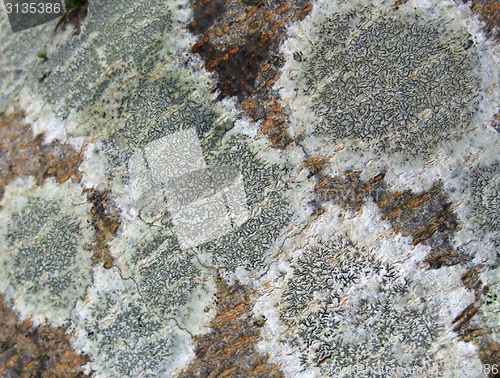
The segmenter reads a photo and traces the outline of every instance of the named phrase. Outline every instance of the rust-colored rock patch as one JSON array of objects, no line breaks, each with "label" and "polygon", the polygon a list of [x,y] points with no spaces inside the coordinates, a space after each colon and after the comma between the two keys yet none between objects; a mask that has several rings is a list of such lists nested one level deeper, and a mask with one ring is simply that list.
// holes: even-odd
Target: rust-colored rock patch
[{"label": "rust-colored rock patch", "polygon": [[195,350],[196,358],[186,370],[180,374],[181,378],[207,377],[256,378],[276,378],[285,376],[273,365],[268,363],[267,357],[260,356],[254,348],[255,344],[261,340],[259,328],[261,328],[266,319],[257,319],[253,318],[250,304],[252,292],[245,286],[237,282],[229,287],[223,280],[219,278],[219,309],[211,324],[212,332],[195,339],[196,348]]},{"label": "rust-colored rock patch", "polygon": [[431,246],[432,250],[427,257],[426,261],[432,269],[438,269],[443,266],[451,266],[467,261],[470,257],[463,252],[455,250],[451,244],[450,239],[459,226],[457,217],[452,210],[451,204],[443,191],[441,182],[436,182],[432,188],[420,194],[416,194],[409,190],[401,192],[390,192],[385,183],[380,182],[373,187],[372,198],[381,210],[383,219],[390,222],[395,232],[400,233],[404,236],[412,236],[414,245],[422,243]]},{"label": "rust-colored rock patch", "polygon": [[485,24],[484,29],[487,35],[493,37],[497,39],[500,37],[500,2],[492,0],[474,0],[472,3],[471,8],[473,12],[479,14],[482,20]]},{"label": "rust-colored rock patch", "polygon": [[43,144],[43,133],[33,137],[30,125],[24,123],[24,112],[19,112],[0,117],[0,199],[2,198],[5,186],[17,177],[26,176],[33,176],[40,185],[49,177],[54,177],[60,184],[70,179],[76,182],[80,179],[78,168],[82,160],[82,154],[74,150],[69,146],[55,141],[49,144]]},{"label": "rust-colored rock patch", "polygon": [[480,346],[479,353],[480,359],[484,366],[489,365],[490,369],[490,373],[488,375],[489,378],[496,378],[500,377],[500,373],[497,369],[494,373],[491,368],[494,365],[498,366],[500,359],[500,343],[487,342],[483,342]]},{"label": "rust-colored rock patch", "polygon": [[87,363],[88,359],[83,355],[78,354],[69,347],[70,336],[61,328],[53,328],[46,326],[35,328],[30,321],[19,322],[15,313],[4,303],[4,297],[0,295],[0,377],[9,377],[30,378],[34,377],[53,378],[87,377],[81,370],[81,366]]},{"label": "rust-colored rock patch", "polygon": [[307,158],[306,165],[312,174],[316,175],[317,179],[315,189],[317,196],[312,205],[319,210],[321,202],[332,201],[346,209],[356,212],[361,211],[367,197],[369,195],[381,211],[383,219],[390,222],[395,233],[399,233],[405,236],[412,236],[414,246],[421,243],[431,246],[431,251],[425,260],[431,268],[437,269],[441,267],[455,265],[467,261],[470,257],[462,251],[458,251],[453,248],[450,242],[451,237],[458,227],[458,217],[452,212],[452,207],[442,189],[442,183],[438,182],[429,190],[422,193],[416,194],[409,190],[401,192],[392,192],[384,181],[385,171],[365,181],[361,180],[359,172],[347,171],[342,175],[332,177],[321,172],[325,160],[319,157]]},{"label": "rust-colored rock patch", "polygon": [[102,263],[106,269],[112,268],[114,260],[109,251],[109,243],[113,238],[120,223],[120,218],[110,198],[110,191],[100,191],[96,189],[86,190],[88,199],[93,205],[90,212],[92,219],[92,223],[95,229],[95,241],[92,248],[94,253],[93,260],[93,264]]},{"label": "rust-colored rock patch", "polygon": [[285,1],[237,0],[192,0],[191,4],[194,10],[194,21],[188,26],[191,31],[200,35],[192,50],[203,58],[207,70],[217,73],[218,81],[215,90],[219,90],[220,98],[228,96],[236,96],[241,104],[245,114],[255,121],[262,121],[262,133],[268,135],[274,147],[284,148],[294,140],[287,134],[288,126],[284,111],[278,100],[279,96],[272,88],[281,75],[280,70],[285,61],[279,50],[286,36],[286,25],[291,21],[302,20],[311,10],[311,2],[304,0]]},{"label": "rust-colored rock patch", "polygon": [[[350,171],[346,171],[344,175],[332,177],[321,173],[315,186],[315,190],[319,195],[319,201],[321,202],[330,200],[338,204],[347,209],[359,212],[364,204],[367,193],[371,190],[376,183],[384,179],[385,171],[372,178],[367,182],[363,182],[360,178],[360,172]],[[317,171],[325,164],[321,163],[320,157],[314,157],[315,160],[307,159],[306,164],[310,170]]]}]

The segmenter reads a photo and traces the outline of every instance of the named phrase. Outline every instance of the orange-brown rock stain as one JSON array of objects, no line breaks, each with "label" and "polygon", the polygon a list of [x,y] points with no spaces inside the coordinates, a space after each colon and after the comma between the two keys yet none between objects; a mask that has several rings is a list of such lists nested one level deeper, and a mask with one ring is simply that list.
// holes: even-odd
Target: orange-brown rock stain
[{"label": "orange-brown rock stain", "polygon": [[[81,180],[81,173],[78,169],[83,159],[83,152],[74,150],[71,146],[55,141],[48,144],[44,143],[44,134],[33,136],[30,125],[24,122],[25,114],[20,111],[7,116],[0,116],[0,199],[2,199],[5,186],[18,177],[32,176],[38,185],[42,185],[47,178],[52,177],[61,184],[69,180],[76,183]],[[120,222],[118,213],[113,205],[108,192],[100,192],[94,189],[86,190],[88,199],[93,205],[90,213],[96,233],[96,239],[92,246],[94,254],[94,264],[101,262],[109,269],[113,264],[113,260],[109,253],[108,243],[112,238]]]},{"label": "orange-brown rock stain", "polygon": [[81,152],[75,150],[68,145],[55,141],[49,144],[43,144],[44,135],[40,134],[34,137],[30,125],[24,122],[25,113],[21,111],[9,115],[0,117],[0,199],[2,198],[5,186],[18,177],[27,176],[33,176],[39,185],[43,184],[44,180],[53,176],[57,182],[62,183],[70,179],[74,182],[78,182],[81,176],[78,168],[83,158]]},{"label": "orange-brown rock stain", "polygon": [[268,357],[259,355],[255,349],[255,344],[261,340],[260,329],[266,319],[255,319],[252,314],[251,303],[252,292],[249,288],[237,282],[232,287],[219,278],[219,308],[215,317],[210,324],[211,332],[205,335],[195,338],[196,347],[195,352],[196,357],[186,370],[179,375],[180,378],[208,377],[273,378],[284,377],[277,367],[268,362]]},{"label": "orange-brown rock stain", "polygon": [[93,204],[90,212],[95,232],[95,240],[92,247],[94,253],[93,258],[93,264],[102,263],[107,270],[113,266],[114,260],[109,251],[109,243],[113,238],[120,223],[120,217],[110,198],[110,193],[107,191],[100,191],[96,189],[88,189],[86,191],[88,200]]},{"label": "orange-brown rock stain", "polygon": [[204,58],[206,70],[216,72],[218,80],[215,90],[219,90],[219,97],[233,96],[237,97],[246,115],[256,121],[261,121],[262,127],[261,132],[269,137],[273,146],[282,149],[294,141],[288,134],[288,124],[287,117],[272,87],[280,77],[280,70],[285,61],[279,50],[286,36],[286,25],[291,21],[302,20],[310,11],[312,7],[311,2],[304,0],[283,1],[245,0],[191,0],[194,11],[194,21],[189,25],[189,29],[200,36],[191,50]]},{"label": "orange-brown rock stain", "polygon": [[19,321],[15,313],[9,309],[4,301],[4,297],[0,295],[0,377],[9,377],[30,378],[34,377],[47,378],[55,378],[86,377],[80,368],[88,362],[88,358],[73,351],[69,344],[70,337],[63,328],[52,328],[48,326],[34,327],[30,321]]}]

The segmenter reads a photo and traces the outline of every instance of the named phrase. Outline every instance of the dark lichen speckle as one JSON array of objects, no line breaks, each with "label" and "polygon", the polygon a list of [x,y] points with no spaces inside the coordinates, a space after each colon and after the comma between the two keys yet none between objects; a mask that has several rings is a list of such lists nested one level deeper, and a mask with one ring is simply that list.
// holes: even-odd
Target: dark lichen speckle
[{"label": "dark lichen speckle", "polygon": [[[477,226],[485,232],[497,234],[500,230],[500,225],[496,218],[500,211],[500,193],[498,183],[498,175],[500,172],[500,165],[497,161],[492,164],[487,166],[483,166],[473,169],[470,179],[471,191],[471,206],[475,216]],[[496,240],[497,245],[500,244],[500,240]]]},{"label": "dark lichen speckle", "polygon": [[[69,314],[77,299],[82,297],[90,280],[90,267],[91,261],[87,248],[93,237],[93,232],[88,228],[86,202],[69,183],[59,187],[52,180],[32,193],[26,192],[34,182],[29,180],[19,187],[11,184],[10,191],[4,200],[2,212],[3,224],[0,234],[2,238],[0,267],[3,285],[7,287],[8,298],[12,300],[23,316],[33,315],[42,324],[45,320],[59,325],[68,320]],[[82,201],[79,207],[72,205],[72,201]]]},{"label": "dark lichen speckle", "polygon": [[[430,348],[441,330],[436,317],[425,312],[426,304],[423,298],[418,309],[406,309],[403,298],[411,290],[413,285],[409,279],[398,275],[396,267],[391,264],[378,261],[371,253],[344,236],[339,236],[331,241],[308,247],[293,265],[293,272],[288,281],[281,304],[281,321],[299,331],[293,341],[302,352],[302,364],[306,367],[320,367],[323,374],[335,374],[350,366],[354,366],[370,359],[383,366],[392,368],[404,367],[406,359],[411,359],[416,366],[423,367],[425,362],[432,359]],[[358,376],[367,377],[377,376],[372,370],[366,369]],[[403,376],[412,376],[405,372]],[[358,288],[365,288],[362,292]]]}]

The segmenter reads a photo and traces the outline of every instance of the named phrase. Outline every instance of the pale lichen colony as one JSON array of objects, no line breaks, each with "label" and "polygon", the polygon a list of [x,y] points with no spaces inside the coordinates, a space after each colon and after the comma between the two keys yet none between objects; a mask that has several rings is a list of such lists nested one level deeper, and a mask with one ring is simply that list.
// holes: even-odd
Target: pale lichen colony
[{"label": "pale lichen colony", "polygon": [[[34,318],[37,324],[68,327],[74,349],[91,357],[83,371],[96,377],[176,377],[196,358],[194,339],[210,332],[210,324],[217,310],[217,280],[239,281],[253,289],[253,316],[266,318],[256,349],[288,377],[384,377],[395,371],[402,377],[413,377],[434,367],[440,376],[487,377],[476,344],[459,338],[452,322],[476,299],[474,291],[465,287],[461,279],[469,269],[481,266],[480,279],[490,289],[476,304],[479,313],[471,323],[491,335],[489,341],[500,343],[499,135],[490,122],[500,106],[500,50],[481,33],[481,25],[466,6],[453,2],[413,1],[398,5],[387,1],[317,1],[307,18],[288,25],[288,38],[281,49],[287,61],[274,88],[287,114],[294,143],[279,151],[259,132],[260,124],[241,116],[235,99],[219,101],[212,91],[214,77],[205,70],[199,57],[189,52],[195,38],[185,29],[191,16],[188,4],[181,1],[89,1],[89,15],[78,36],[65,32],[51,39],[54,22],[12,35],[5,13],[0,16],[0,51],[8,57],[0,69],[0,111],[9,114],[23,107],[35,134],[45,133],[46,144],[56,139],[82,151],[81,181],[61,184],[49,179],[39,187],[31,177],[21,177],[7,185],[0,207],[0,291],[22,318]],[[373,195],[367,195],[358,212],[329,200],[317,203],[316,174],[303,163],[311,156],[321,156],[326,162],[322,173],[332,177],[355,171],[366,181],[383,171],[387,188],[394,192],[408,190],[418,193],[439,187],[460,225],[446,243],[465,256],[461,262],[430,268],[427,258],[437,247],[431,243],[415,243],[411,235],[394,231]],[[245,216],[238,219],[218,202],[216,217],[199,210],[191,213],[211,221],[227,215],[228,229],[193,240],[181,238],[179,210],[171,204],[167,186],[140,180],[160,177],[162,158],[150,146],[177,138],[197,141],[185,159],[189,169],[180,184],[194,195],[186,204],[217,195],[223,188],[212,167],[245,194],[233,192]],[[109,191],[122,221],[108,249],[115,262],[111,269],[92,265],[91,246],[94,236],[85,189]],[[44,63],[21,55],[34,52],[34,42],[51,57]],[[212,174],[206,183],[188,181],[205,172]],[[442,211],[437,200],[429,205],[429,211]],[[423,216],[412,227],[417,230],[427,218]],[[230,190],[223,199],[231,205]]]}]

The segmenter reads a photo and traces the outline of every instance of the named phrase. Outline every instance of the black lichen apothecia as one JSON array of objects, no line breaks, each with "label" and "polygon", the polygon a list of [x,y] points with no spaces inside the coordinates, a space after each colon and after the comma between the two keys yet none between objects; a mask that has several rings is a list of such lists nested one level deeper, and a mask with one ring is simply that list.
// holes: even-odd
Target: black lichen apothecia
[{"label": "black lichen apothecia", "polygon": [[[322,242],[305,250],[293,266],[293,271],[281,300],[281,320],[298,331],[291,343],[301,349],[303,368],[319,367],[324,374],[335,375],[349,367],[365,365],[367,361],[377,360],[379,365],[392,369],[407,369],[406,361],[412,361],[413,366],[423,368],[425,361],[431,361],[433,357],[429,349],[441,329],[435,317],[426,310],[427,305],[424,297],[418,307],[407,308],[407,294],[411,289],[411,281],[398,275],[395,265],[381,262],[372,254],[352,241],[346,236],[339,236],[328,242]],[[359,377],[378,377],[374,369],[359,372]],[[411,373],[404,373],[403,377],[412,377]]]},{"label": "black lichen apothecia", "polygon": [[47,320],[51,323],[59,325],[69,320],[69,315],[78,298],[82,298],[90,282],[91,268],[91,254],[88,247],[93,237],[93,232],[89,226],[87,205],[78,188],[69,183],[59,186],[51,180],[41,187],[34,190],[28,189],[33,182],[29,179],[23,186],[16,187],[17,181],[8,185],[1,213],[3,227],[0,231],[0,267],[2,280],[7,289],[7,297],[11,299],[23,316],[33,316],[36,321],[42,323]]},{"label": "black lichen apothecia", "polygon": [[419,15],[402,14],[386,9],[378,13],[372,7],[365,4],[332,14],[326,13],[317,16],[310,28],[311,37],[300,42],[301,50],[308,52],[302,54],[295,52],[289,63],[290,82],[282,81],[292,100],[300,104],[305,102],[310,113],[297,116],[312,135],[325,136],[336,143],[360,141],[365,145],[375,149],[377,153],[390,154],[397,153],[428,158],[436,151],[436,146],[450,140],[468,127],[479,105],[481,81],[476,67],[479,63],[477,47],[469,44],[470,35],[462,31],[447,30],[432,22],[419,21]]}]

